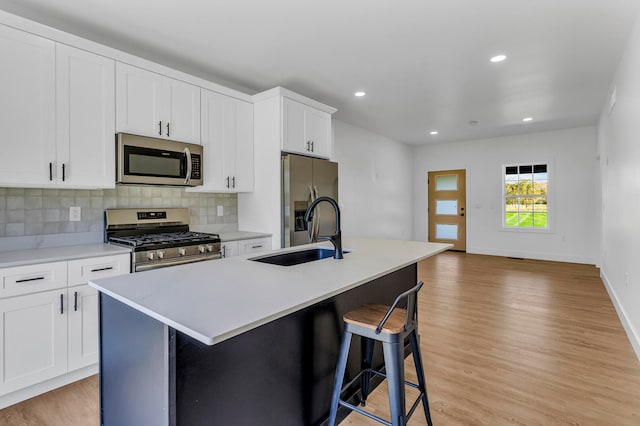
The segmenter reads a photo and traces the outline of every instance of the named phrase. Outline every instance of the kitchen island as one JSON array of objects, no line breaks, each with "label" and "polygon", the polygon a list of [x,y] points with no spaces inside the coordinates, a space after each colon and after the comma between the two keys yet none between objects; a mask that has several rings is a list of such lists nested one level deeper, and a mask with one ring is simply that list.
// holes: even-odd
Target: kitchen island
[{"label": "kitchen island", "polygon": [[[321,424],[328,416],[332,382],[342,327],[342,314],[364,303],[391,303],[396,295],[414,285],[417,280],[417,262],[449,248],[447,244],[368,239],[345,239],[344,246],[349,252],[342,261],[329,258],[287,267],[257,262],[244,257],[201,262],[90,282],[100,291],[101,399],[102,425],[215,425],[292,425]],[[359,369],[359,353],[354,349],[347,371],[348,377]],[[381,353],[376,353],[374,364],[382,363]],[[276,251],[298,251],[308,246]]]}]

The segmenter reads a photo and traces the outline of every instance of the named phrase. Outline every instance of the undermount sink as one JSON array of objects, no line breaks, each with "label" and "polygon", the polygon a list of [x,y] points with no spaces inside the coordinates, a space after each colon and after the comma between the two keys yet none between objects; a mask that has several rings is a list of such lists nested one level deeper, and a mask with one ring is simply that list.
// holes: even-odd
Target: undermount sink
[{"label": "undermount sink", "polygon": [[[283,266],[291,266],[318,260],[329,258],[334,256],[334,248],[313,248],[315,249],[310,249],[277,254],[253,258],[249,259],[249,260]],[[347,250],[343,250],[344,255],[345,254],[350,252]]]}]

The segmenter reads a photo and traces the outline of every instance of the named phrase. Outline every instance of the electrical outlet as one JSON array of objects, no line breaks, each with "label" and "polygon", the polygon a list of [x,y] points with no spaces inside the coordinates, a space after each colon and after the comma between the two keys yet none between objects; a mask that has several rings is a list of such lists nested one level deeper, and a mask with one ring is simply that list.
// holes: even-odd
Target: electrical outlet
[{"label": "electrical outlet", "polygon": [[81,219],[81,207],[77,206],[74,206],[69,208],[69,220],[72,221],[80,221]]},{"label": "electrical outlet", "polygon": [[629,285],[630,278],[629,277],[629,273],[627,273],[629,272],[625,273],[625,286],[628,287]]},{"label": "electrical outlet", "polygon": [[222,205],[218,205],[220,206],[217,206],[217,216],[223,216],[224,212],[223,206]]}]

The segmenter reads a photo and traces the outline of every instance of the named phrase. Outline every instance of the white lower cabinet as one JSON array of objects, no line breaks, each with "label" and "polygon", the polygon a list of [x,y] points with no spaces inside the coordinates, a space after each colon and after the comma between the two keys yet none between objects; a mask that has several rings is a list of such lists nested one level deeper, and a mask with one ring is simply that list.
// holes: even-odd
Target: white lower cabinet
[{"label": "white lower cabinet", "polygon": [[67,288],[63,289],[9,298],[0,300],[0,344],[3,348],[0,352],[0,396],[52,378],[67,372],[67,312],[61,312],[61,303],[65,303]]},{"label": "white lower cabinet", "polygon": [[238,254],[241,255],[255,253],[259,253],[264,251],[271,250],[271,238],[267,237],[268,238],[260,238],[244,240],[240,240],[238,243]]},{"label": "white lower cabinet", "polygon": [[[6,406],[4,398],[9,398],[9,394],[16,392],[89,366],[95,365],[98,361],[98,291],[87,285],[89,279],[127,274],[130,270],[130,254],[115,255],[6,268],[0,268],[0,277],[5,291],[0,293],[0,407]],[[33,395],[57,387],[53,385],[48,389],[34,391]]]},{"label": "white lower cabinet", "polygon": [[82,285],[80,286],[72,287],[68,289],[68,367],[70,371],[94,364],[98,362],[99,333],[98,322],[98,291],[88,285]]},{"label": "white lower cabinet", "polygon": [[225,241],[221,243],[222,257],[225,258],[241,255],[261,252],[271,250],[272,240],[271,242],[271,237],[263,237],[259,238],[240,240]]}]

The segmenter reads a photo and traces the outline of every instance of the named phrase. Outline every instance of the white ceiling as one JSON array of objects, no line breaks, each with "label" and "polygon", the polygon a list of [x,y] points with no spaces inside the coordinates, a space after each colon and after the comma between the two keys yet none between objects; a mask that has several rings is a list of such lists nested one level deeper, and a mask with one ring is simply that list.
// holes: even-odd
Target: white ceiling
[{"label": "white ceiling", "polygon": [[[428,143],[472,139],[595,124],[639,8],[639,0],[231,0],[0,0],[0,8],[5,10],[168,65],[254,94],[279,85],[338,108],[335,118],[396,140],[417,145]],[[501,52],[509,56],[505,63],[491,64],[488,58]],[[361,89],[368,95],[357,99],[352,94]],[[535,121],[523,125],[522,117],[533,116]],[[435,137],[428,134],[433,128],[441,132]]]}]

